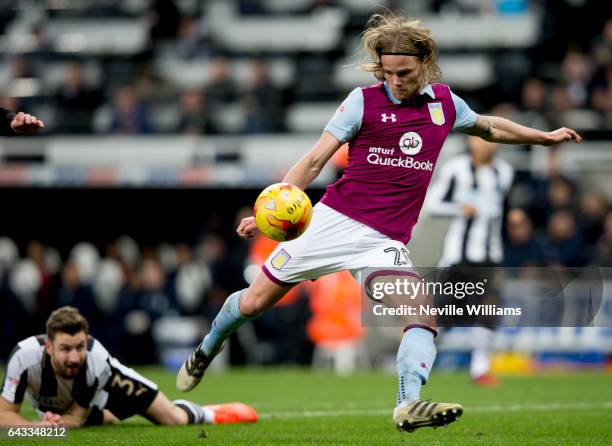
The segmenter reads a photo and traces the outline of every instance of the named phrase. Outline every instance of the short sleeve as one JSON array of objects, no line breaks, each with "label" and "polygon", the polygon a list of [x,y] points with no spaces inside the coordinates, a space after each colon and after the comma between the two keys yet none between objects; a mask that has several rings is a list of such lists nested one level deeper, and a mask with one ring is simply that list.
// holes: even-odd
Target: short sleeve
[{"label": "short sleeve", "polygon": [[17,348],[12,352],[6,368],[6,372],[1,391],[2,397],[7,401],[14,404],[19,404],[23,402],[24,395],[28,384],[28,375],[27,368],[23,364],[18,353],[19,347],[15,347]]},{"label": "short sleeve", "polygon": [[455,94],[456,93],[451,92],[452,99],[455,106],[456,113],[456,117],[455,122],[453,126],[453,131],[461,131],[465,129],[473,127],[476,123],[477,115],[468,105],[464,100]]},{"label": "short sleeve", "polygon": [[342,143],[344,143],[354,138],[361,127],[364,107],[364,102],[363,93],[361,88],[356,88],[351,92],[338,108],[333,116],[323,130],[332,134]]}]

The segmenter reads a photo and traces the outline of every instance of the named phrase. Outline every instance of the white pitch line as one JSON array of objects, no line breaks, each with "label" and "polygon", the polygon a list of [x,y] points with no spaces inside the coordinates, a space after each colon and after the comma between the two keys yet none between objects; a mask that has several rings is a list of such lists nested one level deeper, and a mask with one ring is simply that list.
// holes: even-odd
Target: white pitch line
[{"label": "white pitch line", "polygon": [[[565,403],[535,404],[531,405],[523,404],[501,405],[475,406],[468,406],[464,408],[466,413],[514,412],[576,410],[605,409],[612,409],[612,402],[604,402],[600,403]],[[289,412],[261,413],[260,418],[265,419],[294,418],[315,418],[345,416],[372,416],[391,415],[392,408],[388,409],[354,410],[342,410]]]}]

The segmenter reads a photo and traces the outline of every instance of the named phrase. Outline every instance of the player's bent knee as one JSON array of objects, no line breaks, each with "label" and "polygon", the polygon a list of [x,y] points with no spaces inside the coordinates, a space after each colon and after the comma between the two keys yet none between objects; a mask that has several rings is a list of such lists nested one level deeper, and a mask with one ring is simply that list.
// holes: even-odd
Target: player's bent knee
[{"label": "player's bent knee", "polygon": [[265,295],[257,294],[253,293],[245,292],[242,297],[240,303],[240,313],[248,317],[257,317],[262,313],[270,306],[267,302],[268,300]]},{"label": "player's bent knee", "polygon": [[245,316],[255,318],[274,305],[291,287],[282,287],[270,281],[264,274],[260,274],[247,290],[241,296],[239,310]]}]

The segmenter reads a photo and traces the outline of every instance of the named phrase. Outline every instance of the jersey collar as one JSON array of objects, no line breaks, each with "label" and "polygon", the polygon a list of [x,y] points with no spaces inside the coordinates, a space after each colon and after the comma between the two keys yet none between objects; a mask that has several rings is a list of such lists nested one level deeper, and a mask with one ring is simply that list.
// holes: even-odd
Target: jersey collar
[{"label": "jersey collar", "polygon": [[[395,104],[400,104],[402,101],[394,97],[392,92],[386,81],[383,83],[385,90],[385,92],[391,102]],[[420,91],[420,95],[424,95],[425,94],[429,95],[432,99],[435,99],[435,94],[433,90],[432,84],[428,84]]]}]

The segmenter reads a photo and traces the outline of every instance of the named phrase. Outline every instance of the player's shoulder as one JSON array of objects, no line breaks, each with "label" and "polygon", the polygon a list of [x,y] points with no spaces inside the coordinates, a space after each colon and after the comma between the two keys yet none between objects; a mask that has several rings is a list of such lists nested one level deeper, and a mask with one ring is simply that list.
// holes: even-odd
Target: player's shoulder
[{"label": "player's shoulder", "polygon": [[364,94],[363,87],[357,87],[355,88],[349,92],[344,101],[344,103],[348,103],[363,102]]},{"label": "player's shoulder", "polygon": [[40,335],[38,336],[30,336],[17,343],[17,344],[10,354],[8,358],[9,363],[16,361],[24,368],[27,368],[40,362],[44,349],[45,335]]},{"label": "player's shoulder", "polygon": [[107,360],[110,355],[109,353],[102,343],[95,338],[89,334],[87,345],[88,356],[105,361]]},{"label": "player's shoulder", "polygon": [[100,342],[92,336],[88,336],[87,353],[87,358],[88,372],[92,374],[93,377],[99,377],[107,373],[109,369],[109,360],[111,356],[101,342]]}]

